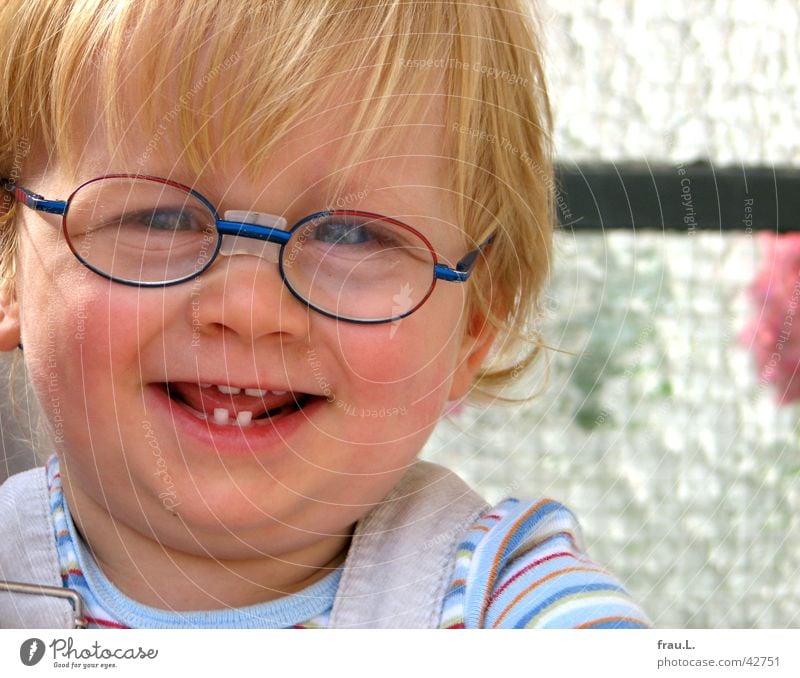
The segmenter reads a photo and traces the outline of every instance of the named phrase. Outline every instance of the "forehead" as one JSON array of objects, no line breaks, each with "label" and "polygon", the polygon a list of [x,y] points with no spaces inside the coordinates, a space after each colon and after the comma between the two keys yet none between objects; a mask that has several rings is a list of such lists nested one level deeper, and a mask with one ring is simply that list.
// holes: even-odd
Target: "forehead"
[{"label": "forehead", "polygon": [[[120,90],[125,97],[121,102],[123,131],[109,143],[109,116],[98,95],[85,97],[79,106],[77,119],[88,122],[75,134],[84,140],[75,171],[59,171],[59,190],[66,193],[84,181],[111,173],[136,173],[162,177],[193,187],[213,202],[222,213],[227,209],[252,209],[286,216],[290,222],[311,212],[327,208],[365,209],[393,216],[423,231],[446,260],[461,256],[463,232],[455,226],[455,208],[449,182],[452,167],[446,151],[445,98],[440,93],[425,91],[401,95],[387,107],[387,116],[377,128],[369,121],[358,124],[363,108],[381,104],[365,95],[368,73],[356,78],[340,78],[333,95],[299,115],[265,139],[243,136],[239,123],[226,117],[225,110],[246,109],[246,93],[231,99],[222,81],[210,106],[218,114],[208,117],[193,114],[182,120],[176,106],[187,106],[186,113],[194,112],[176,82],[166,82],[158,97],[164,103],[158,108],[144,107],[127,88]],[[208,144],[189,143],[198,160],[183,145],[187,137],[191,140],[206,135]],[[253,164],[254,151],[266,143],[269,149],[265,156]],[[397,115],[411,108],[415,115]]]},{"label": "forehead", "polygon": [[[124,172],[152,174],[197,187],[224,186],[236,181],[257,183],[266,191],[287,182],[296,188],[329,187],[333,193],[398,185],[445,188],[449,174],[446,149],[445,98],[440,92],[401,93],[391,101],[372,99],[366,94],[367,72],[356,78],[340,77],[329,97],[274,124],[272,131],[259,124],[257,111],[246,120],[230,118],[229,111],[248,110],[247,93],[232,95],[222,73],[208,109],[217,112],[209,116],[199,112],[176,81],[168,81],[146,106],[127,88],[120,89],[122,98],[115,103],[121,112],[122,133],[113,133],[109,110],[99,95],[85,97],[79,105],[77,119],[83,122],[75,137],[84,140],[73,180],[78,182],[109,173]],[[387,111],[377,127],[369,118],[359,123],[365,109],[384,107]]]}]

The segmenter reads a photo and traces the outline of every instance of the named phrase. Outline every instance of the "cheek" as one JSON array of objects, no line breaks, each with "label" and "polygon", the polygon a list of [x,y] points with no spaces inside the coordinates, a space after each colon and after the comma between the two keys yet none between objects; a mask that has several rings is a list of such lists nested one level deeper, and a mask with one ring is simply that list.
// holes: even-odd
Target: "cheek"
[{"label": "cheek", "polygon": [[[151,294],[149,303],[144,305],[138,290],[115,285],[84,268],[66,264],[57,275],[39,277],[48,284],[27,284],[23,301],[24,354],[31,382],[54,431],[56,445],[63,440],[72,448],[89,446],[91,439],[89,428],[117,427],[115,416],[123,417],[126,408],[119,397],[123,387],[139,377],[139,357],[142,346],[164,328],[158,325],[161,317],[170,317],[162,307],[160,296]],[[60,263],[64,257],[55,257]]]},{"label": "cheek", "polygon": [[343,325],[338,328],[334,337],[339,379],[333,381],[332,409],[338,416],[338,431],[344,426],[345,438],[362,443],[380,443],[402,447],[415,440],[419,449],[442,414],[449,391],[458,349],[457,335],[458,315],[441,308],[433,310],[438,312],[423,313],[424,308],[398,323],[370,327]]},{"label": "cheek", "polygon": [[446,379],[451,363],[451,347],[446,333],[442,333],[439,328],[427,328],[421,323],[411,324],[407,318],[405,323],[368,328],[344,328],[340,330],[338,351],[346,379],[351,387],[360,389],[373,395],[384,392],[400,394],[407,392],[418,394],[421,390],[430,388]]},{"label": "cheek", "polygon": [[430,385],[448,381],[458,352],[462,300],[458,289],[445,288],[436,290],[428,302],[410,316],[391,323],[371,326],[361,326],[343,323],[337,329],[338,350],[349,374],[359,378],[364,385],[383,385],[393,389],[414,388],[422,384]]},{"label": "cheek", "polygon": [[143,313],[133,293],[119,294],[99,278],[91,283],[77,285],[67,294],[54,293],[41,300],[37,307],[46,309],[44,313],[37,312],[37,321],[25,334],[33,335],[31,345],[39,362],[44,355],[51,367],[57,362],[56,369],[72,378],[82,374],[86,376],[105,375],[105,382],[115,372],[123,371],[128,372],[153,321],[147,317],[153,312]]},{"label": "cheek", "polygon": [[[26,343],[24,351],[31,381],[48,422],[54,447],[72,467],[71,480],[101,502],[109,492],[121,497],[130,490],[130,476],[116,472],[126,446],[146,445],[140,428],[141,402],[136,390],[141,380],[141,359],[143,348],[149,343],[161,343],[164,317],[174,317],[163,305],[161,295],[148,289],[148,304],[138,290],[111,283],[87,270],[61,277],[59,283],[26,290]],[[137,467],[152,465],[150,457],[131,455],[126,462],[135,476]],[[36,322],[31,321],[30,313],[35,313]]]}]

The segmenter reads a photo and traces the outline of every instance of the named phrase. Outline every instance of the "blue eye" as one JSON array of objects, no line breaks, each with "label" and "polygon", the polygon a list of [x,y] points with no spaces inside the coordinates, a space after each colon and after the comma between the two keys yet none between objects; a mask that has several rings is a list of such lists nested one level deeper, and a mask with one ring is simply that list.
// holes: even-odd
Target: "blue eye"
[{"label": "blue eye", "polygon": [[369,246],[388,250],[407,247],[412,244],[396,227],[389,223],[375,219],[365,219],[361,217],[352,217],[350,221],[347,216],[335,216],[315,224],[310,236],[314,241],[329,246]]},{"label": "blue eye", "polygon": [[168,231],[172,232],[177,231],[198,230],[199,225],[188,210],[168,210],[162,209],[126,215],[123,217],[127,223],[138,226],[140,225],[156,231]]},{"label": "blue eye", "polygon": [[[95,223],[87,221],[84,227],[84,232],[106,229],[113,229],[117,232],[137,233],[151,237],[160,234],[166,235],[180,233],[186,234],[207,232],[214,224],[213,219],[197,210],[178,208],[156,208],[124,211],[112,217],[105,216]],[[75,228],[75,233],[80,232]]]},{"label": "blue eye", "polygon": [[373,236],[365,226],[361,224],[355,224],[338,221],[329,221],[318,224],[314,232],[314,239],[330,244],[341,245],[354,245],[363,244],[374,240]]}]

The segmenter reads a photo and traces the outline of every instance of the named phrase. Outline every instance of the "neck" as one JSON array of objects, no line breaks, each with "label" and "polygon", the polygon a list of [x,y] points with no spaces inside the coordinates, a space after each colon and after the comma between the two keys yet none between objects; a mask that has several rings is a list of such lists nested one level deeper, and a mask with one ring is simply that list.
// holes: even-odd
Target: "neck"
[{"label": "neck", "polygon": [[73,521],[102,572],[123,594],[142,604],[161,609],[180,611],[220,609],[258,604],[296,593],[324,577],[344,562],[355,525],[346,536],[335,535],[321,539],[309,546],[275,556],[258,555],[251,558],[220,559],[209,553],[200,555],[169,547],[127,525],[115,520],[106,509],[79,491],[73,491],[62,473],[64,493],[70,507]]}]

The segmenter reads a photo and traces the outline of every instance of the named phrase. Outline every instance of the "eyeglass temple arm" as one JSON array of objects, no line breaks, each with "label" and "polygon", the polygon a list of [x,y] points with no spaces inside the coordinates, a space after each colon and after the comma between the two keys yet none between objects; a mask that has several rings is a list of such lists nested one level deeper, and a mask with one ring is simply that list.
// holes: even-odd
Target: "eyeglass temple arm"
[{"label": "eyeglass temple arm", "polygon": [[12,180],[6,179],[0,179],[0,186],[5,190],[13,194],[16,200],[35,210],[60,215],[65,213],[67,205],[66,201],[48,200],[38,194],[16,185]]},{"label": "eyeglass temple arm", "polygon": [[487,247],[494,241],[495,234],[492,234],[477,248],[467,253],[462,259],[457,262],[455,269],[449,267],[441,264],[434,265],[434,274],[436,278],[448,281],[466,282],[478,257],[483,251]]}]

